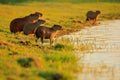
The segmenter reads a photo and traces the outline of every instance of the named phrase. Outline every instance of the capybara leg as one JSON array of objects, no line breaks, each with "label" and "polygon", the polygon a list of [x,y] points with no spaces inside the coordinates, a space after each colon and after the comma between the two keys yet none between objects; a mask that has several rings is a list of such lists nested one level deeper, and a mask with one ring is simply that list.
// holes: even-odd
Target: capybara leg
[{"label": "capybara leg", "polygon": [[88,19],[88,21],[91,27],[91,24],[92,26],[91,20],[92,19]]},{"label": "capybara leg", "polygon": [[93,22],[93,25],[97,24],[96,23],[96,18]]},{"label": "capybara leg", "polygon": [[53,40],[54,39],[50,38],[50,47],[53,43]]},{"label": "capybara leg", "polygon": [[41,42],[43,45],[43,37],[41,37]]}]

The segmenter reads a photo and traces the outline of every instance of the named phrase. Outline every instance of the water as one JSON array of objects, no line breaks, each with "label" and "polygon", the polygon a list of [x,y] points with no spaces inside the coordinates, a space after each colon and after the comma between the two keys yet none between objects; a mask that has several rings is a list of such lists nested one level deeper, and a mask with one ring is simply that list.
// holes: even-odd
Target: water
[{"label": "water", "polygon": [[115,21],[111,21],[101,22],[101,25],[92,27],[87,27],[87,28],[80,31],[81,32],[74,33],[67,35],[66,35],[59,39],[67,38],[71,43],[75,45],[75,47],[81,47],[81,44],[86,46],[89,45],[92,47],[85,50],[80,50],[76,51],[77,55],[78,56],[80,57],[79,66],[84,68],[83,69],[82,71],[79,75],[78,80],[120,80],[120,24],[120,20],[113,20]]}]

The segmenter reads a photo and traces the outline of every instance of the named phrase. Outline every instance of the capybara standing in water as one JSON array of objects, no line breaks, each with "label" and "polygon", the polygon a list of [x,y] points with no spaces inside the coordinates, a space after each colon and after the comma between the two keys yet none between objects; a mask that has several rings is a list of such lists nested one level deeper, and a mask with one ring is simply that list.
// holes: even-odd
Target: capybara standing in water
[{"label": "capybara standing in water", "polygon": [[42,13],[36,12],[33,14],[31,14],[22,18],[17,18],[11,21],[10,26],[10,31],[14,33],[23,31],[23,29],[24,25],[28,23],[32,23],[36,22],[39,18],[40,17],[42,16]]},{"label": "capybara standing in water", "polygon": [[42,24],[46,23],[45,22],[45,20],[38,20],[37,22],[33,23],[26,24],[23,29],[23,33],[26,35],[30,34],[34,34],[37,28],[38,27]]},{"label": "capybara standing in water", "polygon": [[58,31],[62,29],[62,26],[58,25],[52,25],[54,26],[50,28],[43,26],[39,26],[36,31],[35,34],[37,39],[41,38],[41,41],[43,45],[43,39],[50,39],[50,45],[52,45],[53,39],[56,35],[57,35]]},{"label": "capybara standing in water", "polygon": [[88,20],[91,25],[90,21],[92,20],[95,21],[91,24],[95,24],[96,22],[96,21],[101,13],[98,9],[96,12],[90,11],[87,12],[86,16],[87,17],[86,20],[87,22]]}]

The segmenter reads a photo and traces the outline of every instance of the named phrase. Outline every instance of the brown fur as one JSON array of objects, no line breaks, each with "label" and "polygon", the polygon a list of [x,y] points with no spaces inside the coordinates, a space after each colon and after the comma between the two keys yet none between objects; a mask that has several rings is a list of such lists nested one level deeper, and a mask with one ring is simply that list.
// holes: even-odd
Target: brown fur
[{"label": "brown fur", "polygon": [[38,20],[37,22],[33,23],[26,24],[23,29],[24,34],[26,35],[30,34],[34,34],[36,29],[38,28],[36,27],[38,27],[42,24],[46,22],[43,20]]},{"label": "brown fur", "polygon": [[36,22],[39,18],[40,16],[41,18],[42,14],[37,12],[33,13],[35,14],[31,14],[22,18],[17,18],[11,21],[10,26],[10,31],[14,33],[23,31],[23,29],[24,25],[28,23],[32,23]]},{"label": "brown fur", "polygon": [[55,25],[51,28],[50,28],[43,26],[38,27],[35,33],[37,39],[40,38],[41,38],[41,42],[43,43],[43,39],[50,39],[50,46],[52,44],[53,40],[53,39],[57,34],[59,29],[60,31],[62,28],[63,27],[59,25]]},{"label": "brown fur", "polygon": [[88,20],[91,25],[90,21],[93,20],[94,21],[93,24],[95,24],[97,19],[98,19],[99,16],[101,12],[99,11],[94,12],[92,11],[88,11],[86,15],[87,18],[86,19],[87,22]]}]

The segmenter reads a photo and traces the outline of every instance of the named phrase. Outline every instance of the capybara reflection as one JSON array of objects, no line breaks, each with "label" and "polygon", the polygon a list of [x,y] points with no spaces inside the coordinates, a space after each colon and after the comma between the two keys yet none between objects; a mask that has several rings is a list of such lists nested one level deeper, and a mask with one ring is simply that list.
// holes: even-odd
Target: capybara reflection
[{"label": "capybara reflection", "polygon": [[[90,24],[95,24],[96,22],[96,21],[101,13],[101,11],[97,10],[96,12],[90,11],[89,10],[86,14],[87,19],[86,17],[86,21],[89,21]],[[91,20],[93,20],[93,23],[90,23]]]},{"label": "capybara reflection", "polygon": [[34,34],[37,28],[38,27],[42,24],[46,23],[45,22],[45,20],[38,20],[37,22],[33,23],[29,23],[25,25],[23,29],[23,33],[26,35],[30,34]]},{"label": "capybara reflection", "polygon": [[11,21],[10,26],[10,31],[14,33],[23,31],[23,29],[24,25],[28,23],[32,23],[36,22],[39,18],[40,17],[42,16],[42,13],[36,12],[33,14],[31,14],[27,16],[21,18],[17,18]]},{"label": "capybara reflection", "polygon": [[50,45],[52,45],[53,41],[53,39],[57,34],[59,30],[62,30],[62,26],[58,25],[54,25],[50,28],[43,26],[39,26],[36,31],[35,34],[37,39],[41,38],[41,42],[43,45],[43,39],[50,39]]}]

